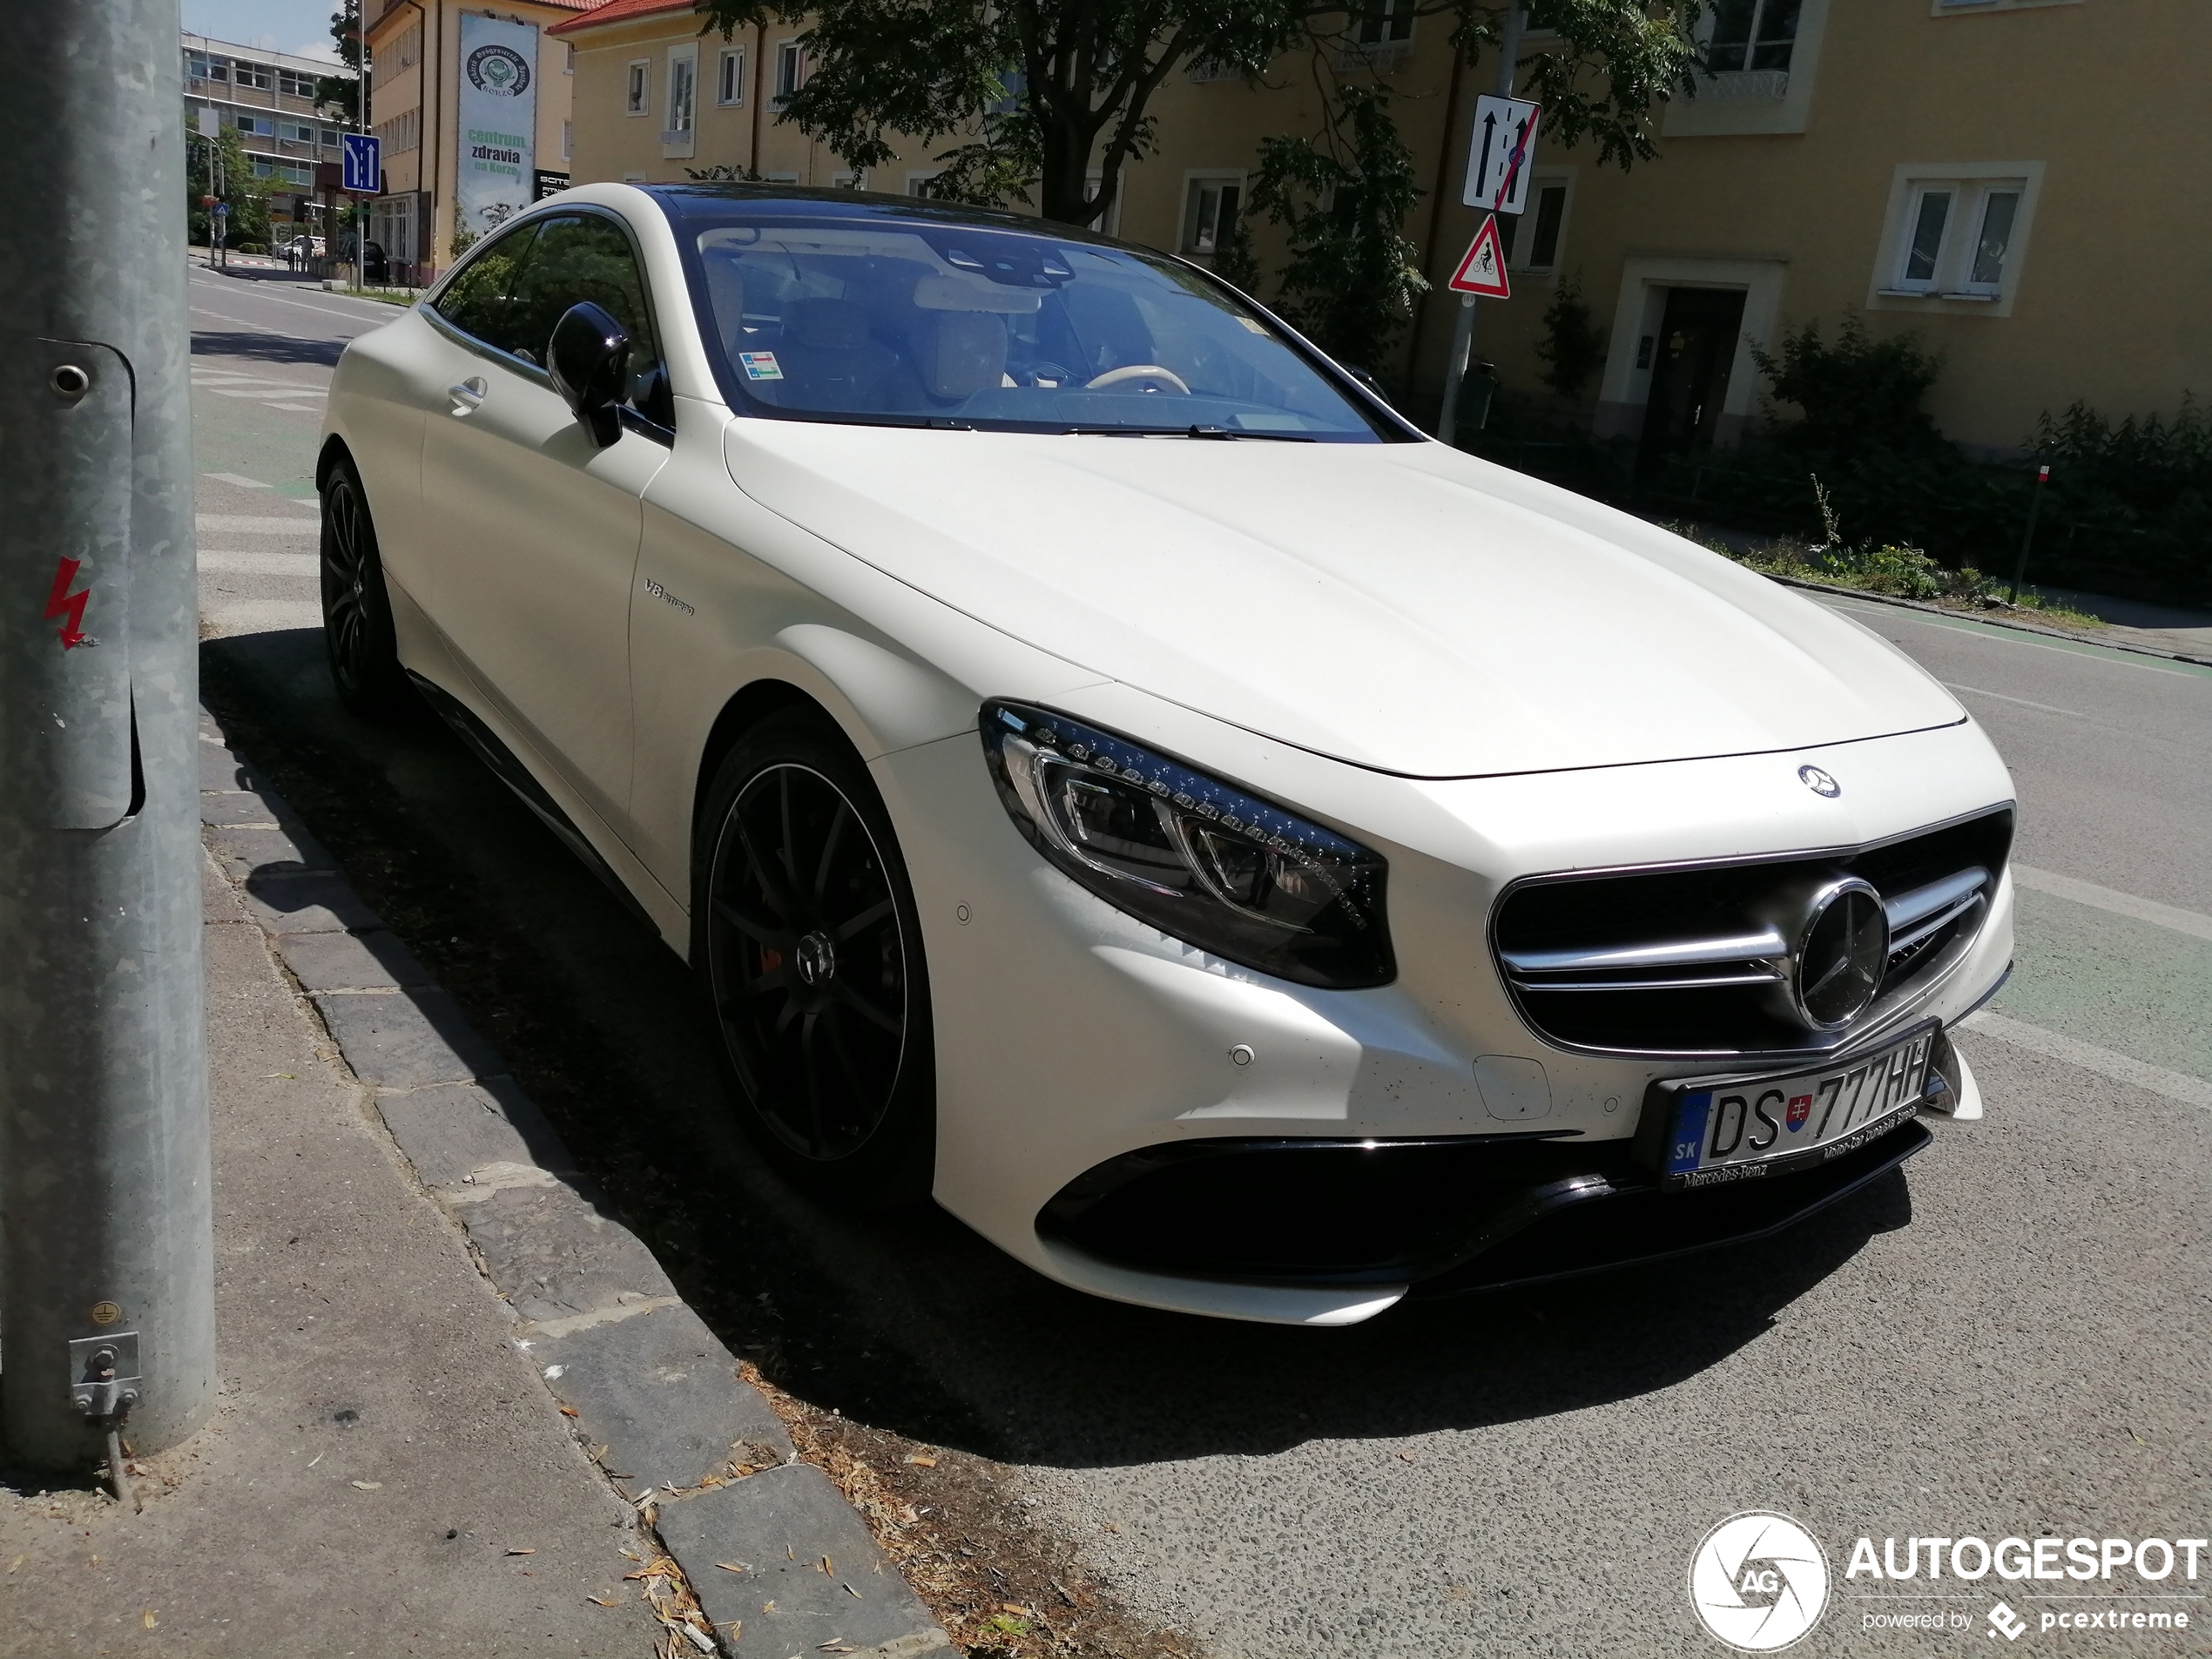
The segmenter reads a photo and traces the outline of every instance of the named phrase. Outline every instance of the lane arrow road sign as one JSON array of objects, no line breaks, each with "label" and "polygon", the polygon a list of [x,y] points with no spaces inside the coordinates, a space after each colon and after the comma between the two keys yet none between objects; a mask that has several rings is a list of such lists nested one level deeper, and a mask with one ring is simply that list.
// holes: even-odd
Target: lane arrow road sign
[{"label": "lane arrow road sign", "polygon": [[1534,102],[1485,94],[1478,98],[1463,199],[1465,205],[1486,211],[1518,214],[1524,210],[1541,106]]},{"label": "lane arrow road sign", "polygon": [[348,193],[374,195],[381,193],[381,138],[374,134],[347,133],[342,135],[343,190]]}]

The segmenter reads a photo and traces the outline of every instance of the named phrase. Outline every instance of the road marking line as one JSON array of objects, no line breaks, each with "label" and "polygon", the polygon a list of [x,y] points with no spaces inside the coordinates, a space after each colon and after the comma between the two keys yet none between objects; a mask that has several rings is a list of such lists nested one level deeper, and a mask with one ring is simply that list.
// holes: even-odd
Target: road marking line
[{"label": "road marking line", "polygon": [[195,528],[199,534],[219,533],[239,534],[288,534],[295,532],[318,530],[320,523],[318,516],[309,513],[295,517],[207,514],[195,515]]},{"label": "road marking line", "polygon": [[2077,711],[1955,682],[1939,682],[1950,689],[1968,692],[2045,711],[2081,718],[2091,718]]},{"label": "road marking line", "polygon": [[2015,882],[2022,887],[2150,923],[2198,938],[2212,941],[2212,917],[2053,873],[2015,863],[2010,866]]},{"label": "road marking line", "polygon": [[2145,1062],[1984,1008],[1961,1022],[1966,1028],[1986,1034],[2012,1045],[2146,1090],[2182,1103],[2212,1111],[2212,1083]]},{"label": "road marking line", "polygon": [[2117,654],[2109,655],[2088,644],[2080,649],[2029,638],[2003,629],[1976,625],[1966,621],[1954,623],[1935,622],[1885,607],[1829,601],[1837,607],[1929,629],[2106,662],[2137,670],[2195,679],[2203,677],[2183,670],[2158,667]]},{"label": "road marking line", "polygon": [[313,578],[319,570],[319,556],[314,552],[280,552],[199,549],[197,566],[201,572]]},{"label": "road marking line", "polygon": [[214,312],[196,306],[189,308],[195,314],[234,325],[238,327],[248,331],[307,343],[321,344],[333,343],[327,340],[299,335]]},{"label": "road marking line", "polygon": [[376,306],[380,310],[392,313],[390,316],[374,319],[367,314],[347,313],[329,306],[307,303],[273,293],[256,293],[255,298],[271,302],[292,306],[357,322],[373,322],[374,327],[381,327],[412,307],[390,306],[385,302],[363,300],[350,302]]},{"label": "road marking line", "polygon": [[231,472],[211,472],[202,475],[207,478],[239,487],[258,489],[272,489],[273,486],[254,479]]}]

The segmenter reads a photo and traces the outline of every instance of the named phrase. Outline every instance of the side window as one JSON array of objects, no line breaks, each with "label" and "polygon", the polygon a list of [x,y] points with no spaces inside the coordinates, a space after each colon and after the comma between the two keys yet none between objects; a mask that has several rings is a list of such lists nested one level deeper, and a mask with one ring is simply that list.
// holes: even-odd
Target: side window
[{"label": "side window", "polygon": [[516,329],[527,344],[512,349],[533,362],[542,363],[548,340],[562,315],[573,306],[588,300],[603,307],[621,323],[632,341],[631,403],[640,413],[662,426],[672,426],[672,408],[641,272],[627,236],[614,223],[596,214],[548,220],[514,288],[512,303]]},{"label": "side window", "polygon": [[501,234],[479,253],[442,293],[433,307],[452,327],[497,349],[520,354],[516,347],[524,336],[516,327],[510,294],[518,269],[525,263],[542,225],[533,222]]}]

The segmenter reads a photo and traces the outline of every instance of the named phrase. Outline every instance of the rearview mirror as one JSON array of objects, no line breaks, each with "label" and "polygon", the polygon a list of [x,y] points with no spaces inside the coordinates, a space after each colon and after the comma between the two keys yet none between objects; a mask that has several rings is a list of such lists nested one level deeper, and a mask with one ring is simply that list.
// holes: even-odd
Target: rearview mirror
[{"label": "rearview mirror", "polygon": [[587,301],[575,305],[563,314],[551,334],[547,349],[547,363],[551,380],[599,449],[613,445],[620,435],[618,408],[624,399],[632,343],[624,327],[604,308]]}]

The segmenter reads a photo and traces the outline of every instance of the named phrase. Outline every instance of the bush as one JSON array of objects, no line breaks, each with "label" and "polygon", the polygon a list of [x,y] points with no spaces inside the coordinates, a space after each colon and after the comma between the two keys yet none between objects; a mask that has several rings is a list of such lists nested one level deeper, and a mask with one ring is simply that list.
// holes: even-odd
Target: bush
[{"label": "bush", "polygon": [[2212,602],[2212,418],[2187,396],[2174,418],[2127,416],[2116,424],[2077,401],[2058,416],[2041,415],[2031,442],[2038,458],[2053,468],[2030,568],[2040,580],[2182,604]]},{"label": "bush", "polygon": [[1536,356],[1546,365],[1541,376],[1546,384],[1564,399],[1574,400],[1604,361],[1608,332],[1595,325],[1592,310],[1581,293],[1578,275],[1561,280],[1544,315],[1545,336],[1535,347]]}]

